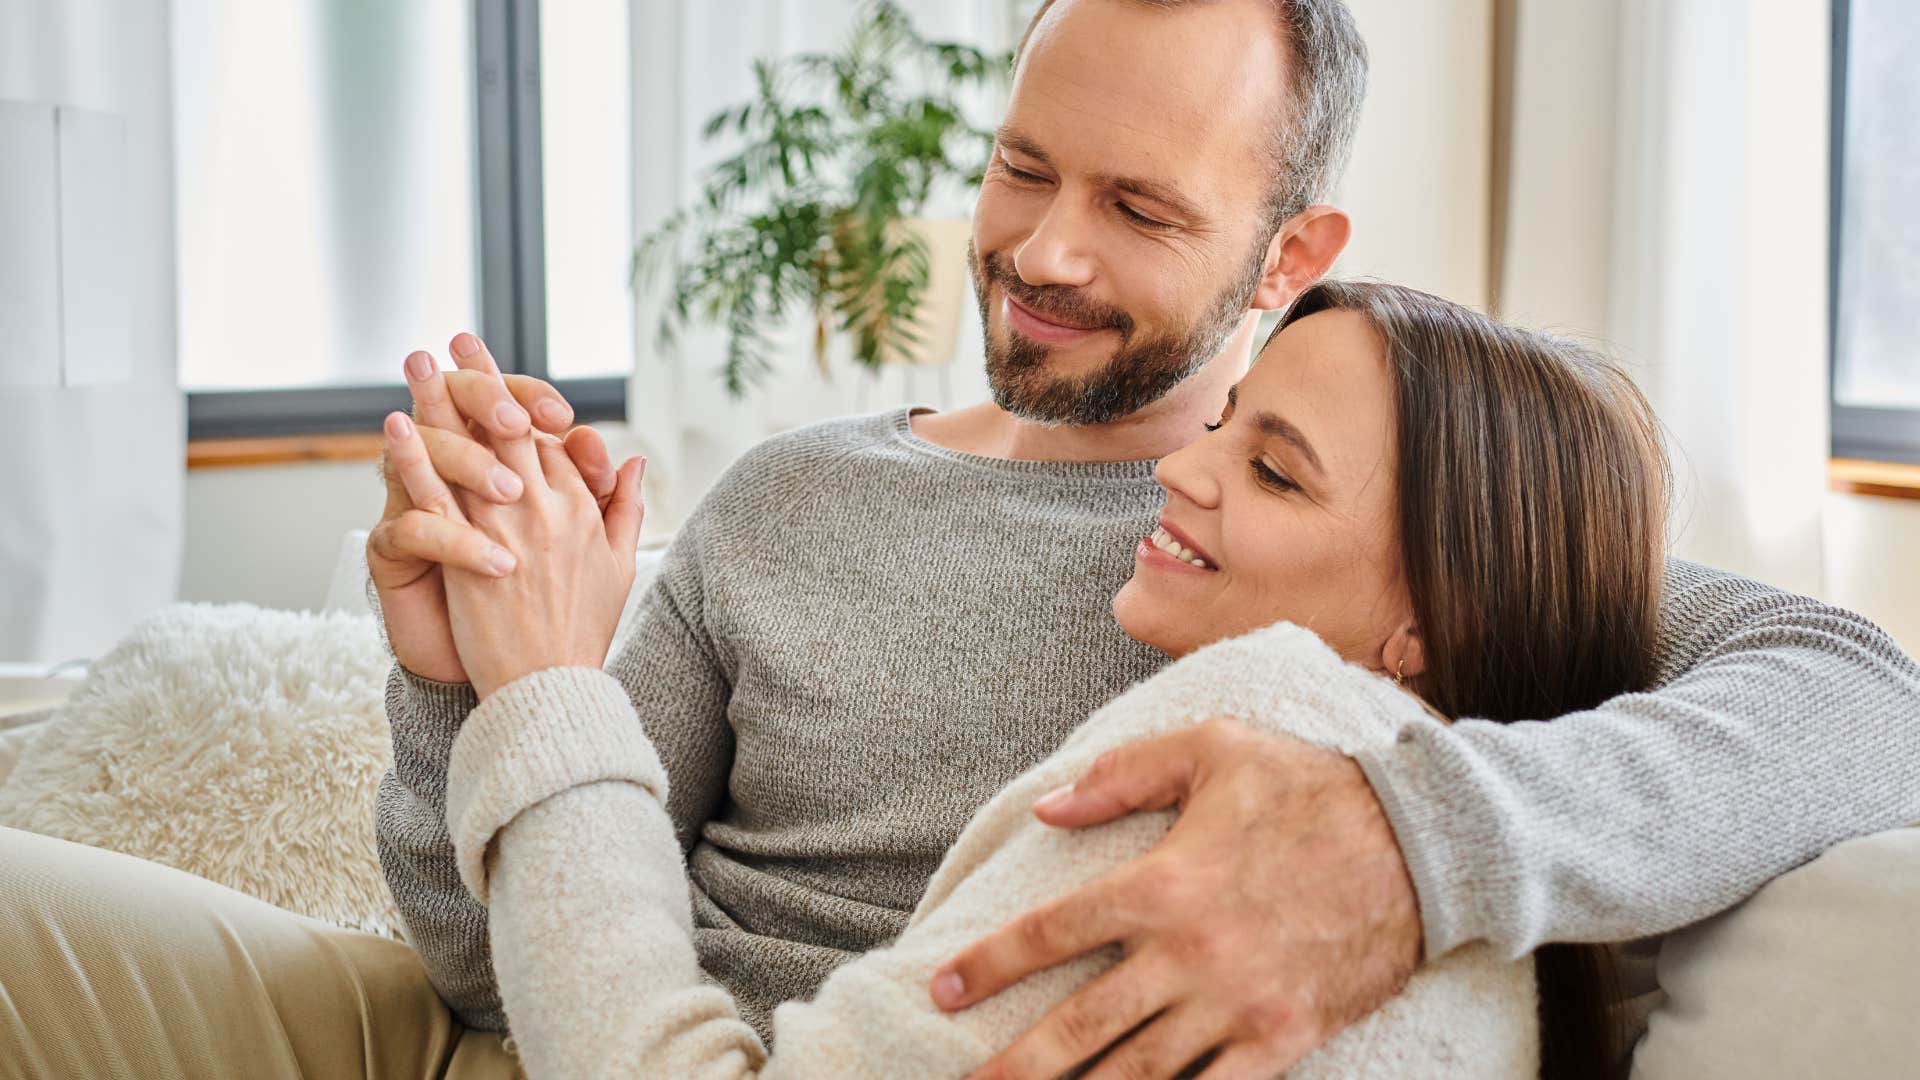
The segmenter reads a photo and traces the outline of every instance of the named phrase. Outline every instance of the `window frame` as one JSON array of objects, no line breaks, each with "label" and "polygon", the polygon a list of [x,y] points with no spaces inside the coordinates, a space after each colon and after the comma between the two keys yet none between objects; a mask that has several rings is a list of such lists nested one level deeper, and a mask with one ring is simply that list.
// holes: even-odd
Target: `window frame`
[{"label": "window frame", "polygon": [[1838,400],[1841,244],[1842,215],[1844,199],[1846,119],[1850,0],[1832,0],[1832,59],[1831,70],[1828,334],[1829,360],[1830,451],[1832,458],[1920,464],[1920,409],[1842,405]]},{"label": "window frame", "polygon": [[[475,64],[476,170],[479,187],[480,330],[504,370],[548,380],[540,95],[539,0],[473,0]],[[387,412],[410,409],[410,396],[404,383],[259,390],[187,390],[187,433],[190,440],[263,436],[378,431]],[[573,406],[576,422],[626,419],[626,378],[619,376],[550,380]]]}]

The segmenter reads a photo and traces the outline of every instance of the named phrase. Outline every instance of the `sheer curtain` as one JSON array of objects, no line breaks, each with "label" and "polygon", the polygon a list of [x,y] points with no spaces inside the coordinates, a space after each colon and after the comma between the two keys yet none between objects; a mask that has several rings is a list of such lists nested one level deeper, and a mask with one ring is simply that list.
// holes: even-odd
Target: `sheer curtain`
[{"label": "sheer curtain", "polygon": [[1823,592],[1821,522],[1827,451],[1828,4],[1761,0],[1625,0],[1601,5],[1520,0],[1516,5],[1511,143],[1500,308],[1509,318],[1599,337],[1627,360],[1668,427],[1677,481],[1674,530],[1678,553],[1805,592]]},{"label": "sheer curtain", "polygon": [[[953,364],[939,368],[891,370],[876,378],[836,356],[830,379],[822,379],[813,361],[811,331],[799,322],[775,330],[777,372],[742,401],[731,401],[717,375],[724,338],[715,330],[691,329],[668,356],[654,345],[658,302],[643,295],[636,323],[636,360],[629,390],[629,421],[638,451],[649,455],[647,531],[652,534],[674,527],[716,476],[740,453],[768,435],[826,417],[876,410],[911,401],[944,407],[986,397],[977,321],[963,311]],[[723,151],[700,140],[700,126],[713,111],[747,99],[753,58],[836,48],[858,7],[858,0],[745,0],[720,5],[689,0],[634,0],[632,11],[636,234],[644,233],[697,191],[703,171]],[[1016,18],[1024,23],[1018,0],[900,0],[921,34],[1006,49]],[[940,216],[967,216],[970,204],[931,207]]]}]

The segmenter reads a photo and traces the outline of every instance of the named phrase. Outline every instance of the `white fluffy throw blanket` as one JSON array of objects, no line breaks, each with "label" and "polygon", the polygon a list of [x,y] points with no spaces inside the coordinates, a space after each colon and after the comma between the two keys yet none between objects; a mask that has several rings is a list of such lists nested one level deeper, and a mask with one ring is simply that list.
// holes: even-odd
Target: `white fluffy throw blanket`
[{"label": "white fluffy throw blanket", "polygon": [[391,741],[382,701],[389,660],[370,616],[288,612],[247,605],[176,604],[155,611],[92,668],[86,680],[28,744],[0,787],[0,824],[142,857],[201,876],[301,914],[346,927],[401,938],[399,916],[378,863],[374,837],[374,797],[391,760]]}]

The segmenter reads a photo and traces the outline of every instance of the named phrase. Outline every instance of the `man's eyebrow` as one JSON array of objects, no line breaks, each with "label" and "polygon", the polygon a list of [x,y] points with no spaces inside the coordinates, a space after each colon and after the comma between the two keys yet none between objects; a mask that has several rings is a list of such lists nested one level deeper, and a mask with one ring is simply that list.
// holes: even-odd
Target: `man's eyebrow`
[{"label": "man's eyebrow", "polygon": [[[1260,411],[1253,418],[1256,427],[1261,433],[1293,444],[1312,467],[1324,475],[1325,469],[1315,450],[1302,431],[1285,419],[1271,412]],[[1229,409],[1237,404],[1237,385],[1229,388],[1228,401]]]},{"label": "man's eyebrow", "polygon": [[[1204,221],[1206,216],[1199,207],[1170,185],[1154,180],[1108,174],[1096,174],[1092,178],[1095,183],[1157,202],[1165,206],[1177,216],[1192,221]],[[1052,164],[1047,154],[1033,139],[1014,129],[1002,127],[995,136],[1001,146],[1048,165]]]}]

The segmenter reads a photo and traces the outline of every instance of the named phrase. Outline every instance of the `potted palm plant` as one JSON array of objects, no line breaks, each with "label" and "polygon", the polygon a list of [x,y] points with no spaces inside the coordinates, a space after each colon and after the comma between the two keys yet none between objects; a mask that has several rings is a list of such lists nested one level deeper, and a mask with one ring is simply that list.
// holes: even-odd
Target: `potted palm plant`
[{"label": "potted palm plant", "polygon": [[[849,336],[854,360],[873,369],[887,363],[943,359],[964,294],[965,221],[928,220],[923,215],[936,192],[977,187],[994,136],[969,118],[961,98],[969,90],[1000,86],[1010,70],[1010,56],[959,43],[925,40],[891,0],[864,3],[840,51],[755,61],[752,99],[714,114],[703,128],[704,139],[738,138],[739,148],[707,172],[697,198],[644,238],[634,254],[633,281],[644,289],[664,270],[670,278],[658,330],[664,346],[694,321],[720,326],[728,335],[721,375],[732,397],[741,397],[770,370],[768,330],[798,311],[812,317],[815,360],[826,373],[828,344],[836,331]],[[942,278],[942,295],[930,295],[929,280]]]}]

